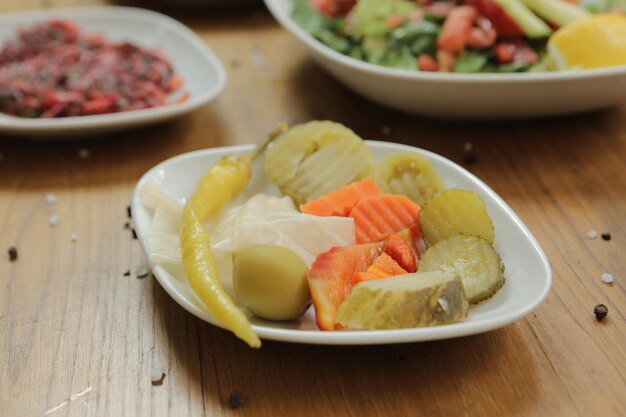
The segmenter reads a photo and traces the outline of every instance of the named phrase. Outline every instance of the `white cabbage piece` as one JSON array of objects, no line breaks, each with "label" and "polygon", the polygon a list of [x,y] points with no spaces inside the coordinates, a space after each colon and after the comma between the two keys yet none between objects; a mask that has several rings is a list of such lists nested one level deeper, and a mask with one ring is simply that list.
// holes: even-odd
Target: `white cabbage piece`
[{"label": "white cabbage piece", "polygon": [[322,217],[300,213],[296,208],[289,197],[278,198],[258,193],[242,205],[231,209],[209,220],[207,227],[212,238],[212,246],[216,252],[223,252],[231,254],[249,246],[263,244],[283,246],[293,251],[301,257],[309,268],[317,256],[335,246],[348,246],[354,244],[354,222],[352,218],[336,217]]},{"label": "white cabbage piece", "polygon": [[182,203],[166,195],[159,184],[155,182],[149,182],[140,191],[141,200],[143,204],[148,210],[152,212],[152,220],[150,228],[147,233],[147,239],[150,251],[150,255],[154,263],[160,266],[177,279],[185,281],[185,276],[181,260],[182,258],[179,238],[181,227],[181,223],[183,208]]},{"label": "white cabbage piece", "polygon": [[[349,246],[355,243],[354,222],[352,218],[336,217],[321,217],[300,213],[289,197],[280,198],[257,194],[242,205],[226,210],[207,220],[205,225],[209,234],[220,281],[224,289],[236,303],[236,297],[232,282],[233,255],[240,250],[252,245],[263,244],[283,246],[297,253],[309,267],[318,255],[336,246]],[[166,195],[158,183],[154,182],[145,185],[140,191],[142,203],[153,215],[147,238],[152,261],[182,282],[186,282],[180,247],[180,234],[183,209],[182,203]]]}]

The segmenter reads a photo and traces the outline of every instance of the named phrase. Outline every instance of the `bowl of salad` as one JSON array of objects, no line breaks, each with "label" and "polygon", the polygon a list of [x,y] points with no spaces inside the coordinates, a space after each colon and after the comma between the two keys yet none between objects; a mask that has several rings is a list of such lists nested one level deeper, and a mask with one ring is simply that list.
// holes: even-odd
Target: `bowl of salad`
[{"label": "bowl of salad", "polygon": [[307,47],[314,60],[343,84],[366,98],[386,106],[416,114],[439,117],[468,118],[514,118],[541,117],[585,112],[617,105],[626,99],[626,0],[561,0],[269,0],[265,0],[267,7],[280,24]]}]

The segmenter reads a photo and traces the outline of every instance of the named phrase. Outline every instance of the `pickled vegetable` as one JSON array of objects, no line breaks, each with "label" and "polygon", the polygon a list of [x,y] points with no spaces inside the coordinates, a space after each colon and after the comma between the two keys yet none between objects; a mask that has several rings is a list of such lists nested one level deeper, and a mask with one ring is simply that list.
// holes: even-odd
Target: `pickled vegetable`
[{"label": "pickled vegetable", "polygon": [[269,320],[289,320],[294,319],[302,315],[310,305],[311,299],[307,279],[308,268],[302,259],[292,251],[281,246],[265,245],[255,245],[244,249],[236,255],[233,271],[233,283],[239,302],[257,316]]},{"label": "pickled vegetable", "polygon": [[319,197],[299,207],[303,213],[319,216],[340,216],[347,217],[358,202],[366,198],[382,194],[382,190],[369,178],[365,178]]},{"label": "pickled vegetable", "polygon": [[443,182],[428,160],[420,154],[407,152],[396,152],[388,155],[382,160],[376,169],[375,177],[377,182],[387,193],[404,195],[420,205],[422,205],[435,194],[444,189]]},{"label": "pickled vegetable", "polygon": [[[251,175],[251,162],[265,146],[261,145],[255,151],[243,156],[227,156],[223,158],[204,175],[197,184],[195,191],[186,204],[183,212],[181,238],[182,261],[189,285],[203,303],[209,313],[213,315],[219,323],[254,348],[260,347],[260,340],[253,330],[247,318],[227,294],[219,281],[209,236],[203,225],[204,218],[216,213],[231,199],[245,189]],[[283,129],[280,125],[276,132],[270,135],[269,142]]]},{"label": "pickled vegetable", "polygon": [[313,121],[293,127],[274,141],[267,151],[265,158],[265,171],[267,176],[282,192],[291,197],[298,206],[369,175],[373,163],[370,151],[362,140],[351,130],[340,124],[328,121]]},{"label": "pickled vegetable", "polygon": [[383,194],[376,196],[367,198],[358,202],[351,212],[350,217],[354,219],[355,229],[356,243],[366,243],[379,241],[384,239],[407,228],[412,228],[419,227],[419,217],[420,207],[415,203],[406,197],[398,195]]},{"label": "pickled vegetable", "polygon": [[337,323],[343,327],[354,329],[393,329],[419,327],[447,324],[463,320],[467,317],[468,309],[468,301],[461,280],[453,274],[438,272],[421,272],[382,279],[365,281],[356,285],[350,294],[340,306],[337,315]]},{"label": "pickled vegetable", "polygon": [[480,237],[492,244],[494,239],[494,225],[487,212],[485,204],[481,197],[471,191],[454,189],[441,192],[432,197],[422,208],[420,214],[420,225],[425,242],[430,246],[447,237],[459,234],[471,235]]},{"label": "pickled vegetable", "polygon": [[419,264],[419,271],[441,271],[453,273],[461,278],[468,300],[472,305],[491,297],[502,287],[505,281],[503,274],[504,267],[499,256],[488,241],[479,237],[471,236],[457,235],[443,239],[426,251]]}]

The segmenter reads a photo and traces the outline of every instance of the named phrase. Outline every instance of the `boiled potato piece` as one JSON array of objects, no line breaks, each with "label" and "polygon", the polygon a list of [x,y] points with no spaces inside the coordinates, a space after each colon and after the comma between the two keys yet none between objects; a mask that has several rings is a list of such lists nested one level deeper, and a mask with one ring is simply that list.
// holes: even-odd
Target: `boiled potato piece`
[{"label": "boiled potato piece", "polygon": [[438,271],[449,272],[458,275],[461,279],[470,304],[475,304],[492,296],[502,287],[505,281],[503,274],[504,267],[499,256],[487,240],[473,236],[456,235],[444,239],[426,250],[418,266],[419,272]]},{"label": "boiled potato piece", "polygon": [[291,197],[297,205],[305,203],[331,191],[335,190],[371,174],[373,160],[370,151],[361,138],[348,128],[338,123],[327,121],[313,121],[294,126],[275,140],[267,149],[265,157],[265,171],[267,176],[282,192]]},{"label": "boiled potato piece", "polygon": [[430,246],[447,237],[459,234],[478,236],[493,244],[494,238],[494,225],[487,212],[485,204],[481,197],[471,191],[454,189],[441,192],[433,196],[422,208],[420,214],[420,226],[426,243]]},{"label": "boiled potato piece", "polygon": [[307,278],[308,268],[302,259],[292,251],[284,247],[269,245],[254,245],[243,250],[236,255],[233,267],[233,284],[239,303],[261,318],[272,320],[287,320],[294,319],[302,315],[310,305],[310,296]]},{"label": "boiled potato piece", "polygon": [[386,156],[377,167],[375,177],[377,182],[387,193],[404,195],[420,205],[422,205],[435,194],[444,189],[443,182],[428,160],[423,156],[419,154],[410,152],[394,152]]}]

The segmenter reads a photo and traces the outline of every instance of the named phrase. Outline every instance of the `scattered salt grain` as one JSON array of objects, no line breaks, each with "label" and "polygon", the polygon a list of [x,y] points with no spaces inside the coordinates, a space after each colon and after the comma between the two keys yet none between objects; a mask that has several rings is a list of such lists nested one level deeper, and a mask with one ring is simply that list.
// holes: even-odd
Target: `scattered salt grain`
[{"label": "scattered salt grain", "polygon": [[70,240],[73,242],[77,241],[78,237],[79,236],[75,233],[71,233],[70,236]]},{"label": "scattered salt grain", "polygon": [[49,225],[53,227],[58,225],[60,221],[59,215],[53,214],[48,217],[48,221]]},{"label": "scattered salt grain", "polygon": [[598,234],[595,230],[591,230],[587,232],[586,235],[587,238],[592,240],[597,238]]},{"label": "scattered salt grain", "polygon": [[51,193],[46,193],[45,195],[45,199],[46,203],[51,204],[55,203],[57,201],[57,197],[55,194]]},{"label": "scattered salt grain", "polygon": [[614,278],[612,274],[608,273],[604,273],[601,275],[601,279],[604,283],[611,284],[614,282]]},{"label": "scattered salt grain", "polygon": [[79,150],[78,153],[79,158],[84,159],[89,158],[90,154],[90,152],[88,149],[84,148],[83,148]]},{"label": "scattered salt grain", "polygon": [[266,61],[261,50],[258,46],[254,46],[251,51],[251,55],[250,55],[252,67],[257,68],[264,68],[266,65]]},{"label": "scattered salt grain", "polygon": [[464,145],[464,150],[467,152],[469,152],[473,150],[473,144],[470,142],[466,142]]},{"label": "scattered salt grain", "polygon": [[155,366],[152,370],[150,374],[150,379],[153,385],[156,385],[161,384],[165,376],[165,374],[162,367],[158,366]]},{"label": "scattered salt grain", "polygon": [[137,278],[143,278],[147,277],[150,272],[148,268],[146,266],[140,265],[142,266],[138,266],[135,271],[135,274]]},{"label": "scattered salt grain", "polygon": [[384,135],[389,135],[391,132],[391,128],[388,126],[383,126],[381,130]]}]

